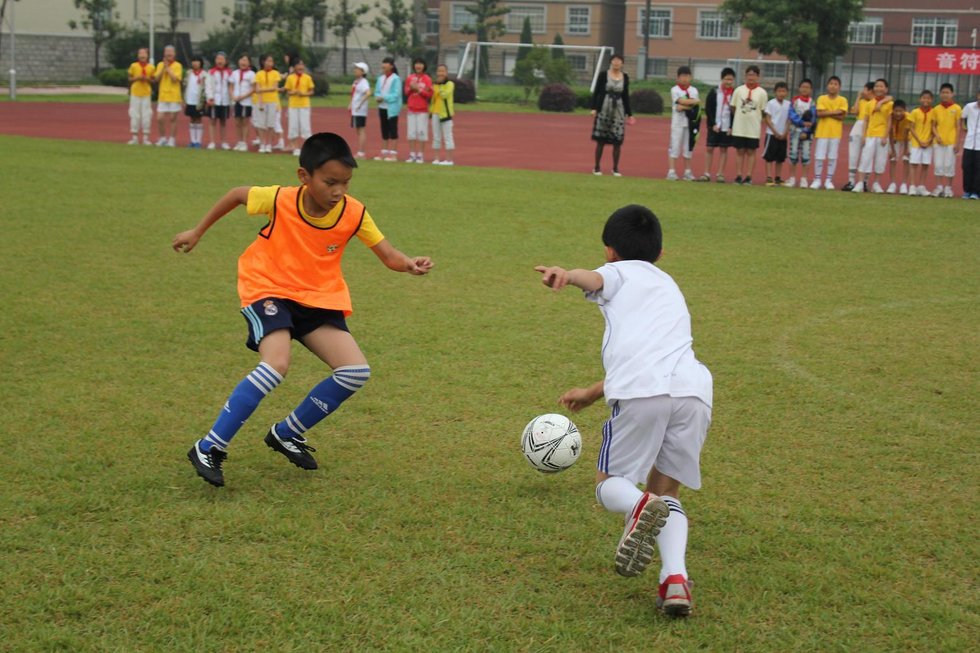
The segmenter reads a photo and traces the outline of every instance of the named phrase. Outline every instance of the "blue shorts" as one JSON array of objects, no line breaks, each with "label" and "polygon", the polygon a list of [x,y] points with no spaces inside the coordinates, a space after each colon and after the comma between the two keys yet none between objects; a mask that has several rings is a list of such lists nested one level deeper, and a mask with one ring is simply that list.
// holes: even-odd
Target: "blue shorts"
[{"label": "blue shorts", "polygon": [[247,321],[249,334],[245,346],[254,351],[258,351],[258,346],[264,336],[278,329],[289,329],[293,339],[299,339],[322,326],[329,325],[349,333],[343,311],[304,306],[292,300],[271,297],[258,300],[240,310]]}]

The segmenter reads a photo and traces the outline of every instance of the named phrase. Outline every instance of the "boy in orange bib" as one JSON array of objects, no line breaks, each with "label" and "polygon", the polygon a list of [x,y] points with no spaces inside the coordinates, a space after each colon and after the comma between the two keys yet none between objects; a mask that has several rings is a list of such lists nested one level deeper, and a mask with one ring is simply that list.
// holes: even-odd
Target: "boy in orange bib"
[{"label": "boy in orange bib", "polygon": [[298,175],[301,187],[234,187],[210,209],[195,228],[176,235],[172,244],[175,251],[190,252],[211,225],[242,204],[251,215],[267,215],[268,221],[238,260],[238,290],[249,333],[246,345],[260,354],[261,362],[236,386],[208,434],[192,446],[187,455],[199,476],[215,486],[224,486],[222,467],[230,441],[265,396],[282,382],[290,364],[291,340],[295,338],[333,369],[333,375],[320,382],[286,418],[271,427],[264,442],[299,468],[310,470],[318,468],[304,434],[363,386],[370,377],[370,367],[344,321],[352,312],[349,291],[341,270],[341,260],[347,244],[355,235],[391,270],[424,276],[434,265],[429,257],[410,257],[393,247],[378,229],[362,203],[347,194],[356,162],[347,143],[335,133],[314,134],[302,145]]}]

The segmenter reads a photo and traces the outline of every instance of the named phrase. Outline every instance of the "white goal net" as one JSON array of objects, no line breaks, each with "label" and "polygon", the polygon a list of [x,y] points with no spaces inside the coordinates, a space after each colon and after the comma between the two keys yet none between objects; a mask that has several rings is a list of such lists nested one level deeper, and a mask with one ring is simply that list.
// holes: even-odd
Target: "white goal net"
[{"label": "white goal net", "polygon": [[483,75],[488,75],[492,80],[512,77],[518,54],[521,48],[544,48],[562,51],[574,74],[582,81],[588,81],[590,92],[594,89],[599,72],[607,66],[614,50],[608,46],[553,45],[470,41],[466,45],[458,64],[457,77],[461,78],[472,77],[477,88]]}]

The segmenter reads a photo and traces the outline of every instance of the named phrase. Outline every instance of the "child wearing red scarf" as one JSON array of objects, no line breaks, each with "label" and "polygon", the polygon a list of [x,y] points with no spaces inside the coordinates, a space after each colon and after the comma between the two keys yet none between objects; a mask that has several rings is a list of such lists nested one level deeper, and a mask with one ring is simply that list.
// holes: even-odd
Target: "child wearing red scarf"
[{"label": "child wearing red scarf", "polygon": [[128,70],[128,78],[130,86],[130,102],[129,111],[131,138],[129,144],[134,145],[139,143],[139,132],[143,132],[143,144],[148,145],[152,144],[150,137],[152,118],[152,111],[151,100],[152,90],[151,83],[154,71],[153,67],[148,61],[149,53],[147,48],[139,48],[137,61],[131,64]]},{"label": "child wearing red scarf", "polygon": [[732,129],[733,143],[736,149],[736,184],[751,184],[751,178],[760,141],[764,108],[768,101],[768,94],[759,84],[761,71],[755,64],[746,67],[744,84],[734,90],[730,103],[733,113],[733,125]]},{"label": "child wearing red scarf", "polygon": [[728,150],[732,143],[731,128],[732,121],[731,98],[734,91],[735,71],[731,68],[726,67],[721,72],[721,84],[706,96],[705,111],[707,127],[706,156],[705,172],[697,181],[710,182],[712,178],[711,173],[715,149],[719,149],[717,170],[714,178],[719,183],[725,183],[724,171],[727,163]]},{"label": "child wearing red scarf", "polygon": [[940,89],[940,104],[934,110],[936,116],[933,125],[934,146],[933,159],[934,173],[936,177],[937,187],[932,194],[935,198],[941,196],[949,198],[954,197],[953,186],[953,180],[955,173],[955,163],[958,152],[961,129],[962,107],[954,101],[954,89],[951,83],[943,83]]}]

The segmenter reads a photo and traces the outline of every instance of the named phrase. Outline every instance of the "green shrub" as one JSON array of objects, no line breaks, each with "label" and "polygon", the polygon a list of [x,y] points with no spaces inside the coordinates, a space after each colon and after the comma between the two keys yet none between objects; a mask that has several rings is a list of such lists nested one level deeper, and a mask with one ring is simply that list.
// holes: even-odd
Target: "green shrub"
[{"label": "green shrub", "polygon": [[574,110],[577,100],[576,94],[571,88],[564,84],[557,83],[555,84],[548,84],[541,89],[538,100],[538,108],[544,111],[561,112],[570,112]]},{"label": "green shrub", "polygon": [[322,97],[328,95],[330,90],[330,82],[328,78],[325,74],[317,73],[310,73],[314,83],[314,97]]},{"label": "green shrub", "polygon": [[591,109],[592,103],[592,92],[585,90],[576,90],[576,105],[578,108]]},{"label": "green shrub", "polygon": [[654,89],[641,89],[630,93],[630,101],[631,109],[634,114],[659,114],[663,113],[664,107],[663,97]]},{"label": "green shrub", "polygon": [[128,73],[128,69],[116,68],[101,70],[98,75],[98,79],[101,84],[105,86],[121,87],[125,88],[129,86]]},{"label": "green shrub", "polygon": [[461,79],[453,78],[454,84],[454,103],[464,104],[476,102],[476,96],[475,87],[473,81],[469,79]]}]

